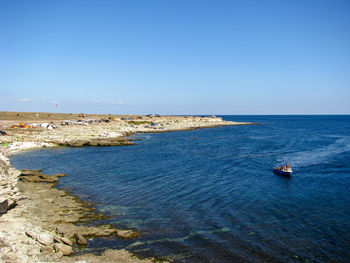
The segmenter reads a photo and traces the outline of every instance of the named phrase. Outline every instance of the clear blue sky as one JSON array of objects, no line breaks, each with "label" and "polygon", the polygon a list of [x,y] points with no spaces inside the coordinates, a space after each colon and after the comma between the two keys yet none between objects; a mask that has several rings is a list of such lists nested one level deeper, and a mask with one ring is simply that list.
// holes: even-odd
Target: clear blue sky
[{"label": "clear blue sky", "polygon": [[165,114],[350,114],[350,1],[330,0],[251,1],[219,0],[206,1],[176,0],[127,0],[123,1],[111,0],[41,0],[1,0],[0,5],[0,110],[29,111],[140,114],[156,113]]}]

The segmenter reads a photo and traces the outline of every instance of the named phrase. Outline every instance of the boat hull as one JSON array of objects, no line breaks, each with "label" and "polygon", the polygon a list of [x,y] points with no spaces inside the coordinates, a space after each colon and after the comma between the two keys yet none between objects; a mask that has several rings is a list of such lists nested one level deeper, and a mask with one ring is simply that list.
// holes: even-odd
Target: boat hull
[{"label": "boat hull", "polygon": [[273,172],[279,175],[283,176],[287,176],[288,177],[292,175],[292,172],[288,172],[281,170],[279,170],[275,168],[273,168]]}]

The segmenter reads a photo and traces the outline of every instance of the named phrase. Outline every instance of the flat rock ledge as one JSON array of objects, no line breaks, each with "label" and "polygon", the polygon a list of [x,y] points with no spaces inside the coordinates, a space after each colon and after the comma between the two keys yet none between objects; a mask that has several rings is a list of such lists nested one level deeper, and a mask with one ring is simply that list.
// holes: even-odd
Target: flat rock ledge
[{"label": "flat rock ledge", "polygon": [[20,171],[19,180],[23,182],[40,182],[53,183],[57,183],[59,180],[58,176],[59,177],[63,177],[67,175],[65,174],[60,174],[48,175],[41,173],[41,170],[37,170],[25,169]]},{"label": "flat rock ledge", "polygon": [[63,191],[52,187],[64,174],[46,175],[39,170],[32,170],[26,169],[19,171],[10,166],[9,160],[4,153],[0,151],[0,212],[0,262],[117,262],[154,262],[154,259],[139,259],[125,250],[107,250],[101,255],[84,254],[76,256],[74,253],[84,248],[90,240],[96,237],[115,236],[124,239],[135,238],[140,234],[133,230],[119,230],[110,225],[91,225],[106,217],[102,214],[96,213],[91,205],[83,202]]},{"label": "flat rock ledge", "polygon": [[57,145],[62,146],[76,147],[89,146],[124,146],[135,145],[135,143],[130,141],[129,139],[123,138],[117,137],[119,138],[108,138],[88,139],[83,139],[67,141],[61,141],[55,142]]}]

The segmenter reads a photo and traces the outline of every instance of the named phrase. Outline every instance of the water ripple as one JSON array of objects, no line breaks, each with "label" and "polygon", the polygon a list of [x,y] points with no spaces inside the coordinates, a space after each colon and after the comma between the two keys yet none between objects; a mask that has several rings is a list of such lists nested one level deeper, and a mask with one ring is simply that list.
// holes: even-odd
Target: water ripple
[{"label": "water ripple", "polygon": [[[126,248],[140,256],[156,256],[182,262],[346,262],[350,257],[350,253],[346,245],[350,239],[350,197],[348,193],[350,186],[350,116],[244,116],[243,120],[263,123],[258,126],[235,126],[174,133],[137,135],[141,140],[134,147],[76,148],[61,148],[27,152],[12,157],[11,162],[18,168],[40,168],[48,173],[65,172],[69,175],[61,179],[58,187],[65,187],[85,200],[93,201],[99,211],[111,216],[106,222],[117,226],[134,228],[140,232],[139,239],[127,241],[108,238],[95,240],[86,248],[91,251],[109,247]],[[271,172],[271,167],[290,161],[295,172],[292,178],[279,177]],[[232,116],[225,118],[237,120],[243,117]]]}]

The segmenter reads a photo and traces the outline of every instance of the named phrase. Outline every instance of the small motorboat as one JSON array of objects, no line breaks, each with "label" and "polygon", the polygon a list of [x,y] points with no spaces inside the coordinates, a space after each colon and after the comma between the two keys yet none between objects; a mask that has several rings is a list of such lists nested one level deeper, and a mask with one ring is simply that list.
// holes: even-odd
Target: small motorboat
[{"label": "small motorboat", "polygon": [[288,163],[287,162],[286,166],[283,167],[279,166],[273,168],[273,172],[280,175],[285,176],[291,176],[293,172],[293,171],[290,167]]}]

